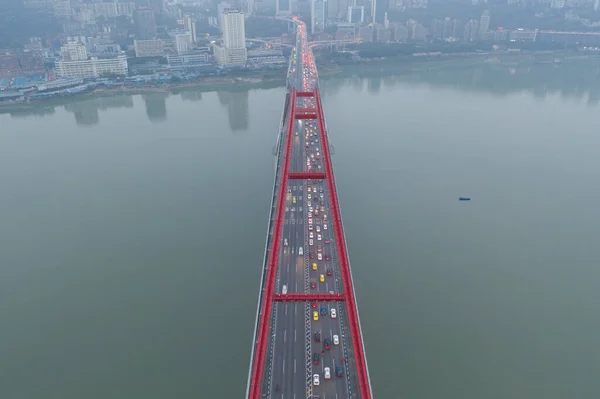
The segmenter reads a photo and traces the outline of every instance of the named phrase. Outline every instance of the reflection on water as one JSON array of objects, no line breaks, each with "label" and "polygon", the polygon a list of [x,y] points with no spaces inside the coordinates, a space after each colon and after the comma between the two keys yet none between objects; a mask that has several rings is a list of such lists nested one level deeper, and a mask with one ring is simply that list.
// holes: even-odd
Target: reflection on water
[{"label": "reflection on water", "polygon": [[188,90],[190,91],[185,91],[181,92],[181,96],[182,100],[187,101],[200,101],[202,98],[202,92],[198,90]]},{"label": "reflection on water", "polygon": [[[467,91],[486,92],[502,96],[512,93],[524,91],[531,93],[536,99],[543,100],[549,95],[559,93],[563,98],[575,101],[584,101],[590,106],[596,106],[600,101],[600,79],[599,70],[600,60],[567,60],[561,65],[528,63],[523,64],[498,62],[442,65],[438,63],[430,63],[427,68],[422,66],[418,67],[403,66],[404,70],[394,67],[389,69],[373,67],[356,73],[348,72],[346,76],[339,76],[321,81],[321,91],[328,96],[334,96],[349,84],[358,94],[365,90],[369,93],[378,94],[384,87],[388,90],[399,84],[412,83],[424,83],[436,86],[449,87]],[[117,95],[116,96],[88,97],[66,99],[64,104],[50,103],[41,103],[27,110],[10,111],[10,116],[17,118],[32,116],[48,116],[54,114],[57,108],[63,108],[74,115],[77,124],[87,126],[98,124],[101,118],[101,112],[110,108],[133,107],[133,95]],[[220,104],[227,109],[230,127],[233,132],[249,130],[249,91],[241,89],[217,91]],[[202,89],[185,89],[174,93],[145,93],[141,95],[146,107],[146,115],[151,122],[161,122],[167,120],[168,98],[177,94],[184,101],[194,102],[202,100]]]},{"label": "reflection on water", "polygon": [[228,110],[229,123],[230,127],[233,132],[248,130],[249,110],[249,91],[245,90],[246,91],[222,91],[217,93],[221,105],[226,106]]},{"label": "reflection on water", "polygon": [[384,74],[381,70],[365,72],[361,71],[359,75],[331,79],[322,81],[322,90],[329,95],[334,95],[343,85],[350,84],[359,93],[366,89],[370,93],[379,93],[383,82],[388,89],[398,84],[411,83],[424,83],[436,86],[451,87],[466,91],[486,92],[502,96],[522,91],[529,92],[537,99],[544,100],[548,95],[559,94],[562,98],[577,101],[584,101],[590,106],[598,105],[600,95],[600,60],[588,59],[590,60],[567,60],[559,65],[528,63],[480,63],[476,64],[444,67],[434,63],[429,67],[416,68],[399,72],[391,70]]},{"label": "reflection on water", "polygon": [[167,109],[166,100],[169,96],[169,93],[143,93],[142,97],[145,103],[146,109],[146,113],[150,121],[154,122],[158,122],[166,120],[167,114]]}]

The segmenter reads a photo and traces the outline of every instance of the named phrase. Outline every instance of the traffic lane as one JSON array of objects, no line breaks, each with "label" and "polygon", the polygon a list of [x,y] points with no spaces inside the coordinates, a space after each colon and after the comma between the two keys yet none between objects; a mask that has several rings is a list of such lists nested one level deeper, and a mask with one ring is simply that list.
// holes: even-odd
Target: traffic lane
[{"label": "traffic lane", "polygon": [[[331,317],[331,308],[335,308],[338,315],[340,311],[344,311],[345,307],[342,303],[326,303],[318,304],[318,307],[325,306],[327,309],[327,316],[320,316],[324,319],[321,325],[321,335],[323,342],[326,337],[330,340],[331,349],[321,351],[325,353],[322,359],[321,370],[323,382],[321,386],[317,387],[315,392],[320,393],[325,396],[336,394],[344,394],[348,391],[346,378],[334,376],[336,364],[343,365],[341,360],[344,355],[343,348],[344,341],[341,339],[342,335],[342,327],[339,316],[333,320]],[[336,262],[329,262],[325,261],[324,264],[332,268],[333,276],[325,276],[326,283],[319,283],[318,292],[326,292],[333,291],[338,292],[338,288],[341,284],[336,284],[336,278],[339,283],[339,268]],[[329,200],[325,185],[322,183],[317,185],[317,192],[323,187],[323,200],[326,210],[328,210]],[[333,383],[324,383],[324,367],[329,367],[332,374],[332,379],[337,380]],[[332,241],[332,231],[329,229],[326,230],[322,228],[322,239]],[[337,335],[340,339],[340,345],[333,345],[333,335]],[[323,252],[331,250],[330,244],[323,244]]]},{"label": "traffic lane", "polygon": [[[337,392],[347,392],[348,383],[345,364],[341,360],[344,356],[344,348],[346,349],[349,357],[350,364],[354,365],[353,353],[349,336],[344,340],[342,337],[342,331],[345,331],[347,336],[347,328],[344,330],[342,328],[340,312],[347,316],[346,308],[344,303],[336,303],[338,305],[330,304],[329,309],[333,306],[337,306],[338,320],[337,326],[339,333],[337,334],[340,339],[340,344],[335,350],[332,346],[332,360],[335,368],[336,362],[344,368],[344,377],[331,377],[336,379]],[[344,291],[342,286],[341,275],[338,262],[332,262],[333,273],[337,284],[338,292]],[[330,241],[329,253],[332,257],[334,250],[332,244],[335,239],[333,231],[329,225],[323,238],[328,237]],[[327,185],[323,183],[324,202],[326,211],[329,211],[329,201]],[[357,387],[357,382],[355,376],[351,376],[352,389],[356,392]],[[355,365],[351,367],[355,371]],[[332,373],[336,370],[332,368]]]},{"label": "traffic lane", "polygon": [[[277,303],[277,314],[285,314],[287,310],[287,315],[278,318],[276,325],[276,337],[274,351],[274,366],[271,391],[274,397],[289,397],[294,393],[301,394],[305,391],[304,380],[304,373],[302,368],[297,367],[304,364],[304,345],[297,345],[304,336],[304,319],[302,316],[303,312],[298,308],[302,305],[295,303]],[[279,386],[279,392],[277,392],[277,386]]]},{"label": "traffic lane", "polygon": [[[291,331],[294,327],[292,321],[293,319],[286,315],[288,308],[286,303],[278,303],[274,328],[275,338],[273,360],[274,369],[272,373],[272,388],[274,393],[277,385],[281,387],[288,385],[285,376],[286,366],[289,370],[288,360],[289,356],[289,349],[286,343],[288,329]],[[293,255],[291,249],[289,239],[288,240],[288,246],[282,245],[283,251],[280,257],[279,270],[279,290],[282,291],[284,285],[288,286],[288,293],[291,288],[290,273],[290,267]],[[285,237],[289,237],[291,226],[290,222],[292,218],[291,206],[293,206],[293,202],[290,197],[288,209],[284,215],[284,224],[283,233]],[[288,193],[292,198],[294,193]],[[284,314],[281,314],[282,310]]]}]

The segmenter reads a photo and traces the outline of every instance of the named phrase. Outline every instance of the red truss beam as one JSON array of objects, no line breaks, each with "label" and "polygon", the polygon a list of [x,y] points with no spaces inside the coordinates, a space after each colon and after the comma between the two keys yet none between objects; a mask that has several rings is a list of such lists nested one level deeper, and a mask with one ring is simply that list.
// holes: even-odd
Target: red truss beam
[{"label": "red truss beam", "polygon": [[300,120],[313,119],[317,119],[317,114],[296,114],[294,117],[295,120]]},{"label": "red truss beam", "polygon": [[297,92],[296,95],[296,97],[315,97],[315,92]]},{"label": "red truss beam", "polygon": [[278,302],[293,301],[313,302],[336,301],[344,301],[344,294],[313,294],[295,293],[290,294],[274,294],[274,301]]},{"label": "red truss beam", "polygon": [[317,117],[317,110],[314,108],[296,108],[295,119],[316,119]]},{"label": "red truss beam", "polygon": [[316,114],[317,112],[316,108],[296,108],[296,112],[297,114],[301,113],[305,113]]},{"label": "red truss beam", "polygon": [[264,297],[261,306],[260,322],[258,328],[255,356],[253,365],[249,398],[252,399],[260,399],[261,382],[264,369],[267,344],[269,335],[270,323],[273,306],[273,299],[275,288],[276,273],[280,251],[281,235],[283,227],[285,204],[288,182],[287,176],[290,166],[290,162],[292,151],[292,140],[295,122],[294,117],[296,102],[296,92],[293,88],[289,94],[291,98],[285,149],[283,161],[283,168],[280,173],[281,178],[277,200],[276,217],[274,221],[274,229],[270,247],[268,267],[265,285]]},{"label": "red truss beam", "polygon": [[324,180],[326,177],[325,173],[311,172],[291,172],[293,173],[289,173],[288,178],[292,180]]},{"label": "red truss beam", "polygon": [[318,116],[319,130],[323,154],[323,159],[327,176],[328,192],[330,196],[331,216],[333,223],[343,284],[346,302],[348,310],[348,319],[352,342],[356,357],[356,368],[359,388],[361,395],[361,399],[372,399],[370,388],[369,379],[364,348],[362,340],[356,302],[353,289],[352,278],[350,273],[348,256],[343,231],[341,217],[334,176],[333,177],[329,145],[325,128],[324,115],[319,90],[315,89],[316,106],[318,111]]}]

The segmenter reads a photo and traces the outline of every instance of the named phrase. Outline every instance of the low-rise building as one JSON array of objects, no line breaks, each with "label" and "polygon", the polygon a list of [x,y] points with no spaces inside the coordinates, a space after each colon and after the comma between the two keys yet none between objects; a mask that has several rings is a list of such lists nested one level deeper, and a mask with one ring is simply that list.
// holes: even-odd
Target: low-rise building
[{"label": "low-rise building", "polygon": [[126,55],[123,53],[115,57],[107,58],[100,58],[92,57],[86,60],[70,61],[61,60],[56,63],[56,69],[57,75],[61,77],[78,78],[100,77],[106,74],[125,75],[128,73],[128,65]]}]

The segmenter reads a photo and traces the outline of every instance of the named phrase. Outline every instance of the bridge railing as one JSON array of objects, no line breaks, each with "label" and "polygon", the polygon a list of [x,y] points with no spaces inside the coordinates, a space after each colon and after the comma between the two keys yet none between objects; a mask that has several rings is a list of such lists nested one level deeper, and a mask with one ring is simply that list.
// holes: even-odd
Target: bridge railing
[{"label": "bridge railing", "polygon": [[275,171],[274,175],[273,190],[270,207],[270,215],[267,230],[263,259],[263,265],[260,284],[260,292],[257,304],[257,309],[252,343],[247,388],[245,397],[249,397],[252,379],[254,358],[256,353],[257,334],[259,326],[260,316],[260,312],[264,298],[264,285],[267,272],[269,248],[271,243],[271,233],[273,226],[275,209],[274,205],[277,197],[279,176],[281,172],[280,164],[283,147],[282,146],[286,119],[289,112],[290,103],[288,94],[286,98],[282,114],[278,137],[277,136]]}]

